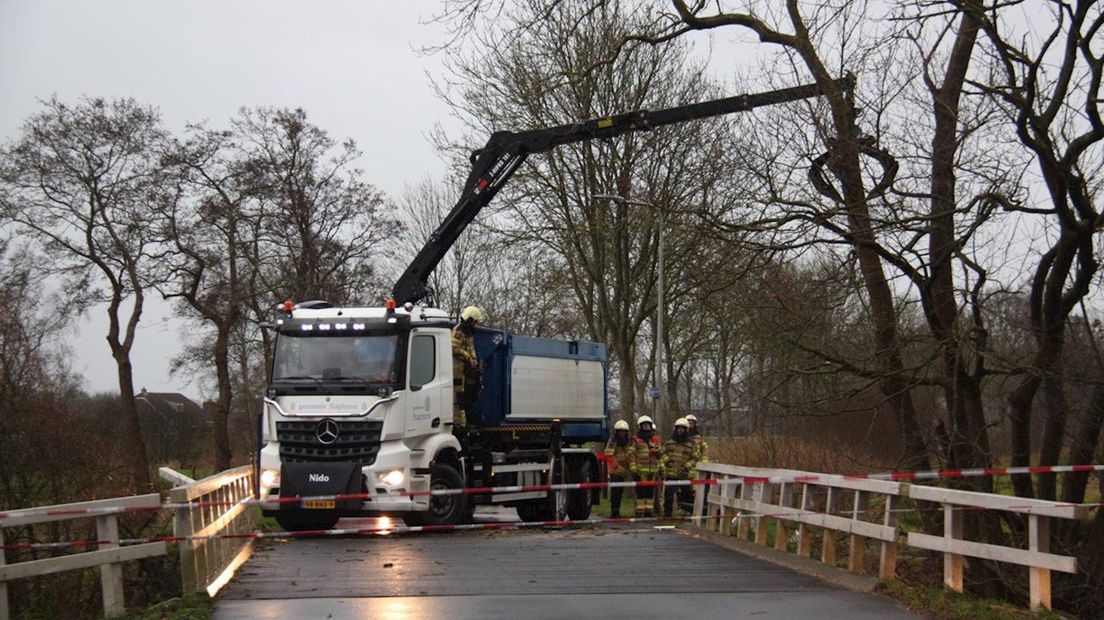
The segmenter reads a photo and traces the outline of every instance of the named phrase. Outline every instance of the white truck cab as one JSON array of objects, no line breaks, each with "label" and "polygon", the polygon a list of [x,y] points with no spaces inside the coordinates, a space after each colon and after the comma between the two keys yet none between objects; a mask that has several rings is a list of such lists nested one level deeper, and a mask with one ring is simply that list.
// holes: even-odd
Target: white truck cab
[{"label": "white truck cab", "polygon": [[[462,446],[452,432],[453,395],[450,316],[442,310],[427,308],[337,308],[305,304],[277,320],[271,384],[263,401],[260,498],[281,494],[284,465],[354,465],[359,479],[339,486],[333,471],[306,472],[305,485],[295,485],[301,495],[323,495],[334,492],[366,493],[370,498],[344,507],[347,512],[425,512],[429,506],[428,497],[401,495],[397,491],[429,489],[431,462],[444,454],[447,460],[457,460]],[[282,511],[275,501],[264,506],[278,515],[295,513],[280,520],[296,529],[317,524],[306,510],[337,510],[337,502],[322,501],[305,507],[304,511]]]},{"label": "white truck cab", "polygon": [[[516,506],[524,518],[551,518],[557,514],[556,498],[544,492],[487,495],[408,495],[408,491],[597,479],[595,452],[582,444],[605,439],[608,425],[605,348],[591,343],[512,337],[501,331],[480,329],[475,338],[483,368],[485,389],[469,415],[469,429],[453,433],[453,368],[451,344],[452,318],[442,310],[420,306],[334,307],[324,301],[281,306],[282,315],[272,326],[276,333],[271,373],[260,422],[259,495],[264,507],[286,529],[329,529],[341,516],[387,514],[412,522],[435,524],[460,523],[470,519],[476,503],[500,503]],[[566,503],[561,493],[559,511],[570,509],[576,519],[587,513],[598,496],[583,492]],[[355,499],[331,498],[335,495],[358,495]]]}]

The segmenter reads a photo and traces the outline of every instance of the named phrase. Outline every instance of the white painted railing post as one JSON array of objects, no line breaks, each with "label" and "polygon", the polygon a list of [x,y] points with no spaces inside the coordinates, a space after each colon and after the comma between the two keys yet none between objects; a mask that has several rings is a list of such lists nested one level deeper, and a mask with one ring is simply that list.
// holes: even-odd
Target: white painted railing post
[{"label": "white painted railing post", "polygon": [[[694,487],[694,492],[693,517],[702,517],[704,514],[706,485],[699,484]],[[705,473],[701,471],[697,471],[695,476],[698,481],[705,479],[707,477]],[[693,522],[699,526],[703,525],[703,520],[697,519]]]},{"label": "white painted railing post", "polygon": [[[1029,569],[1029,585],[1030,607],[1033,611],[1042,608],[1051,609],[1051,579],[1050,570],[1046,568],[1033,567]],[[1028,518],[1029,524],[1029,550],[1048,554],[1050,550],[1049,539],[1049,517],[1031,514]]]},{"label": "white painted railing post", "polygon": [[[768,540],[769,518],[762,516],[758,516],[755,521],[756,532],[755,533],[755,543],[762,545],[766,545]],[[759,495],[759,502],[763,504],[769,504],[773,503],[774,485],[766,483],[758,485],[757,491]]]},{"label": "white painted railing post", "polygon": [[[723,504],[718,506],[718,521],[719,531],[726,535],[731,535],[734,527],[732,519],[735,515],[735,511],[728,506],[727,501]],[[742,485],[738,484],[729,484],[722,487],[721,499],[725,500],[736,497]]]},{"label": "white painted railing post", "polygon": [[[780,518],[776,520],[776,533],[774,547],[775,549],[784,551],[788,550],[790,528],[788,522],[784,519]],[[778,504],[780,507],[779,513],[784,513],[793,508],[794,487],[794,483],[790,482],[785,482],[780,485],[779,499]]]},{"label": "white painted railing post", "polygon": [[[106,563],[100,566],[101,578],[101,586],[105,616],[109,618],[122,616],[125,612],[125,606],[123,590],[122,563]],[[114,549],[119,547],[119,541],[117,514],[110,514],[96,517],[97,538],[102,541],[117,541],[100,545],[100,549]]]},{"label": "white painted railing post", "polygon": [[[706,511],[707,515],[713,518],[711,522],[715,531],[726,534],[730,532],[731,522],[727,517],[727,509],[722,503],[710,503],[707,497],[706,502]],[[718,485],[713,492],[714,498],[722,501],[734,492],[732,485]]]},{"label": "white painted railing post", "polygon": [[[882,541],[879,562],[879,577],[881,581],[888,582],[896,579],[896,569],[898,546],[897,542]],[[888,527],[895,527],[897,523],[897,516],[896,511],[899,505],[899,497],[892,495],[885,495],[885,512],[884,525]]]},{"label": "white painted railing post", "polygon": [[[741,510],[736,512],[741,516],[737,529],[737,537],[742,540],[746,540],[748,536],[751,520],[743,513],[748,512]],[[747,482],[741,482],[740,487],[740,493],[739,498],[743,500],[752,500],[753,486],[745,483]]]},{"label": "white painted railing post", "polygon": [[[947,541],[947,548],[954,548],[954,540],[962,540],[964,536],[963,513],[952,504],[943,503],[944,517],[944,537]],[[963,555],[945,551],[944,556],[944,582],[947,587],[956,592],[963,592]]]},{"label": "white painted railing post", "polygon": [[[849,546],[848,569],[853,572],[860,573],[864,572],[865,563],[866,537],[856,534],[850,534]],[[866,510],[868,502],[868,494],[861,490],[854,490],[854,497],[852,515],[852,520],[861,520]]]},{"label": "white painted railing post", "polygon": [[[197,591],[198,585],[195,547],[193,541],[187,538],[194,534],[192,522],[192,508],[183,508],[175,510],[173,526],[174,536],[185,538],[179,541],[178,546],[182,584],[182,593],[189,594]],[[187,494],[185,488],[176,488],[171,491],[170,498],[175,503],[188,503]]]},{"label": "white painted railing post", "polygon": [[[812,526],[802,521],[798,527],[798,545],[797,552],[799,556],[810,557],[812,552]],[[814,485],[807,483],[802,485],[801,508],[802,511],[812,511],[815,499],[814,497],[815,489]]]},{"label": "white painted railing post", "polygon": [[[835,566],[837,551],[837,536],[835,530],[827,528],[822,528],[823,537],[822,554],[821,561],[830,566]],[[838,512],[841,489],[830,485],[827,490],[827,496],[825,510],[826,514],[832,515]]]}]

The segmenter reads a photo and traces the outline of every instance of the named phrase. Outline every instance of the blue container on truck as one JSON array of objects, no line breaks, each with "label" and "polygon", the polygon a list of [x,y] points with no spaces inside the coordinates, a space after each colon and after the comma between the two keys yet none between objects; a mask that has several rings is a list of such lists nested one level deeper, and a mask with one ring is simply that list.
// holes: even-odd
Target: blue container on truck
[{"label": "blue container on truck", "polygon": [[476,329],[474,338],[476,351],[482,370],[483,388],[467,417],[470,425],[483,428],[547,424],[557,419],[561,422],[564,443],[606,442],[609,431],[609,406],[606,387],[608,365],[605,345],[597,343],[517,336],[498,330],[480,327]]}]

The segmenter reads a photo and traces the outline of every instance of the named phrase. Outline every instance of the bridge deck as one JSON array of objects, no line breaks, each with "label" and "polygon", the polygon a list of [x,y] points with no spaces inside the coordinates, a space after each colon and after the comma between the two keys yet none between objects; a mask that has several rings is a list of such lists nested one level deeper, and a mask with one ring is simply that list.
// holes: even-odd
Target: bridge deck
[{"label": "bridge deck", "polygon": [[480,532],[339,539],[306,539],[262,546],[219,597],[214,618],[315,617],[472,618],[661,617],[733,618],[737,617],[914,618],[885,597],[842,591],[808,576],[667,530],[633,528],[627,529]]}]

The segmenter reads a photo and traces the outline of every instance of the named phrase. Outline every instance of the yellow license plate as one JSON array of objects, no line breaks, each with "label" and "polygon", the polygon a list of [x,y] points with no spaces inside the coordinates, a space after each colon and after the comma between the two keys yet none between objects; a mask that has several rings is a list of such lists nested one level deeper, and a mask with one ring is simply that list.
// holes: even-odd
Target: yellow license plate
[{"label": "yellow license plate", "polygon": [[308,509],[336,509],[336,500],[304,500],[302,503],[303,508]]}]

